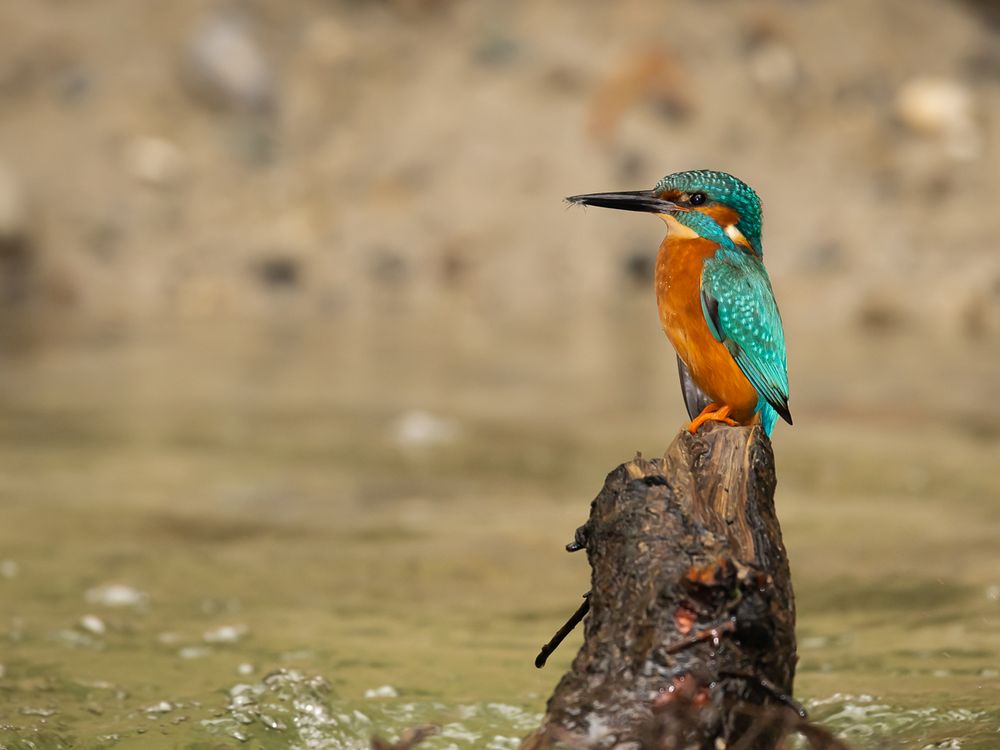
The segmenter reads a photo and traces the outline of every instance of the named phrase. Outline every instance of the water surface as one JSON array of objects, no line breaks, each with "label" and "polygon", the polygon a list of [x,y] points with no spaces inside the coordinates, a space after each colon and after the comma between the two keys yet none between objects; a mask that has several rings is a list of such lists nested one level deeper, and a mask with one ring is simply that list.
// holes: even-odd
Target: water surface
[{"label": "water surface", "polygon": [[[246,326],[229,330],[168,329],[139,338],[118,329],[9,352],[0,372],[0,747],[261,747],[364,748],[372,732],[393,736],[406,727],[432,722],[443,728],[426,748],[511,748],[536,725],[547,697],[580,643],[574,635],[541,672],[531,665],[538,647],[577,605],[589,577],[585,559],[562,551],[608,471],[637,451],[661,453],[682,421],[671,355],[642,308],[625,306],[617,319],[497,325],[487,321],[370,321],[332,326]],[[941,342],[932,362],[907,340],[846,341],[832,362],[803,338],[792,372],[796,428],[779,427],[775,440],[779,474],[778,509],[791,559],[799,609],[800,668],[795,691],[812,712],[859,748],[993,748],[1000,744],[1000,473],[1000,415],[986,397],[1000,379],[1000,358],[974,357],[961,342]]]}]

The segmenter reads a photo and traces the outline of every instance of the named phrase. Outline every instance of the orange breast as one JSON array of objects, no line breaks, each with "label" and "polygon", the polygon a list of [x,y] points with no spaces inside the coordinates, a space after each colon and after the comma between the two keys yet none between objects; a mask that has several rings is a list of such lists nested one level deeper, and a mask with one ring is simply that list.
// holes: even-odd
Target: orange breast
[{"label": "orange breast", "polygon": [[739,422],[748,423],[754,420],[758,395],[726,348],[714,338],[704,317],[700,297],[702,267],[704,260],[716,251],[716,243],[700,238],[686,238],[674,239],[668,236],[659,247],[655,274],[657,303],[662,327],[677,353],[687,366],[695,382],[715,403],[730,406],[732,417]]}]

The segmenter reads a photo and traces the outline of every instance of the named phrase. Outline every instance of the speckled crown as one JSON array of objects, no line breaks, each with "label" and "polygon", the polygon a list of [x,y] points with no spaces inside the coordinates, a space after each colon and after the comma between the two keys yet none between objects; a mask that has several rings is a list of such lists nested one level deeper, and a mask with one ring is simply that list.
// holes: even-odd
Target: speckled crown
[{"label": "speckled crown", "polygon": [[762,217],[760,199],[753,189],[741,180],[727,173],[713,170],[691,170],[667,175],[656,184],[655,189],[658,193],[673,190],[677,190],[689,193],[704,192],[708,199],[729,206],[738,212],[740,219],[736,226],[747,239],[758,254],[762,255],[761,235],[762,227]]}]

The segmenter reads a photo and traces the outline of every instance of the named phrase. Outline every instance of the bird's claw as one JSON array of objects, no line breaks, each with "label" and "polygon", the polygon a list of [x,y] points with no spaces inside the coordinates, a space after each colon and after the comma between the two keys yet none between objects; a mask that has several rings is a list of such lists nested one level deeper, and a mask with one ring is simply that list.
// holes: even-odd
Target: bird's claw
[{"label": "bird's claw", "polygon": [[737,426],[739,423],[729,417],[730,409],[728,405],[709,404],[689,425],[687,429],[690,434],[696,434],[697,430],[705,423],[711,421],[715,421],[722,422],[731,426]]}]

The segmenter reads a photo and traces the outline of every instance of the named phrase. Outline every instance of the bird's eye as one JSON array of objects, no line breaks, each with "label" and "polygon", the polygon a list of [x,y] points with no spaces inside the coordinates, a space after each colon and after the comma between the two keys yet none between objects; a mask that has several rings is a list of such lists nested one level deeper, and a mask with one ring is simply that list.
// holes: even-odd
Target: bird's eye
[{"label": "bird's eye", "polygon": [[693,206],[703,205],[706,201],[706,197],[705,193],[701,192],[697,192],[690,195],[689,203]]}]

